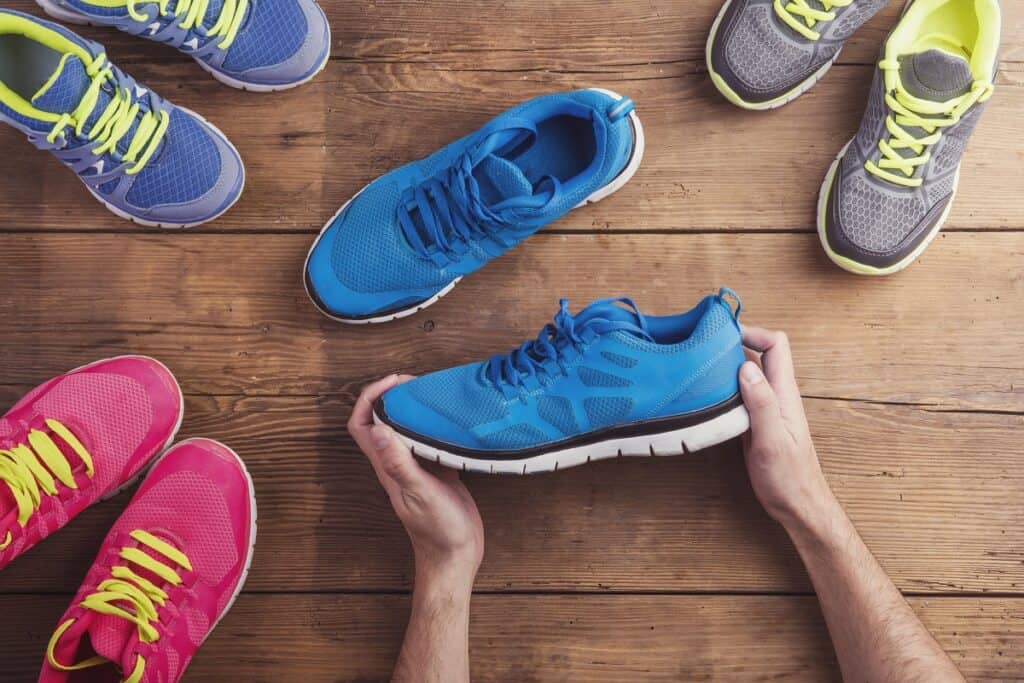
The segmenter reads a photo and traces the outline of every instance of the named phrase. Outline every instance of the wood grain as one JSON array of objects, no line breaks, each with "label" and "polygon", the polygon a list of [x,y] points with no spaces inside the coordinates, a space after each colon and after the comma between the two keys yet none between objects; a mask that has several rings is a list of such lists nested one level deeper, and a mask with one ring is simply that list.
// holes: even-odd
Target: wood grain
[{"label": "wood grain", "polygon": [[[481,590],[809,592],[810,586],[786,536],[762,511],[750,488],[737,443],[680,458],[626,459],[526,478],[467,476],[487,528],[487,556],[477,584]],[[870,547],[901,588],[912,593],[1024,593],[1024,474],[1019,466],[1022,416],[947,412],[928,409],[808,399],[809,416],[827,476]],[[409,588],[412,567],[407,540],[364,457],[354,448],[343,427],[350,411],[348,399],[189,397],[183,435],[220,438],[242,454],[254,476],[260,509],[259,540],[249,588],[262,591],[400,590]],[[128,494],[92,509],[2,573],[0,593],[72,591],[128,498]]]},{"label": "wood grain", "polygon": [[[515,596],[479,595],[474,598],[471,631],[472,678],[477,683],[589,681],[604,683],[627,681],[789,681],[822,683],[841,680],[822,619],[814,598],[790,596]],[[398,650],[408,608],[408,597],[393,595],[244,595],[194,660],[185,679],[191,683],[230,681],[329,683],[365,683],[388,680]],[[1019,681],[1024,670],[1024,599],[922,598],[910,603],[971,681]],[[46,641],[66,606],[66,597],[0,597],[1,611],[23,615],[20,620],[0,620],[0,636],[5,644],[4,676],[7,681],[34,680],[44,655]]]},{"label": "wood grain", "polygon": [[1024,412],[1024,360],[1019,352],[1024,323],[1014,312],[1024,308],[1024,233],[951,233],[941,236],[918,263],[895,278],[863,279],[843,273],[826,260],[814,235],[651,235],[577,236],[540,234],[465,281],[437,305],[416,316],[392,324],[357,328],[335,324],[315,311],[302,290],[301,269],[312,238],[305,235],[218,235],[190,233],[150,235],[0,235],[6,265],[0,272],[0,316],[11,322],[0,339],[1,384],[25,387],[94,358],[138,351],[159,357],[176,369],[187,391],[194,394],[353,394],[364,382],[395,371],[421,372],[488,357],[533,336],[554,314],[559,296],[569,296],[577,307],[598,297],[629,294],[648,312],[666,314],[682,311],[721,284],[731,285],[744,297],[746,322],[768,324],[791,333],[802,389],[807,395],[991,410]]},{"label": "wood grain", "polygon": [[[266,96],[234,91],[216,83],[195,65],[147,61],[132,65],[131,73],[180,105],[192,108],[223,129],[240,150],[247,167],[247,188],[238,206],[202,231],[318,231],[345,201],[377,177],[465,135],[517,102],[548,92],[602,86],[634,97],[648,137],[645,158],[636,176],[622,191],[598,205],[574,211],[553,226],[560,230],[604,231],[665,230],[679,231],[758,230],[814,231],[817,190],[832,160],[859,125],[872,72],[869,66],[840,66],[804,97],[778,111],[752,114],[729,105],[711,86],[706,74],[685,60],[642,61],[569,70],[532,69],[480,70],[470,56],[462,66],[402,61],[335,60],[314,82],[297,90]],[[1024,109],[1024,66],[1009,61],[1002,68],[995,94],[967,150],[956,202],[946,227],[957,229],[1018,228],[1024,224],[1024,196],[1018,175],[998,171],[1021,164],[1024,154],[1018,144],[1019,112]],[[31,147],[15,129],[1,127],[0,146],[8,162],[0,166],[0,229],[139,231],[138,227],[111,214],[56,159]],[[23,177],[39,178],[30,185],[19,181]]]}]

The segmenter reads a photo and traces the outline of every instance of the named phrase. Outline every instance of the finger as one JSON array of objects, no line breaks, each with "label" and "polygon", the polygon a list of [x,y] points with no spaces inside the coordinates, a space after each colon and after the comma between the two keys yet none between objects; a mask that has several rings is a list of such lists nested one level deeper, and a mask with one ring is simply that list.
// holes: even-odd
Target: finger
[{"label": "finger", "polygon": [[350,433],[361,428],[369,428],[373,423],[373,405],[378,398],[388,390],[413,378],[409,375],[401,375],[393,374],[379,380],[364,387],[356,401],[348,425]]},{"label": "finger", "polygon": [[372,449],[367,454],[382,481],[389,480],[402,490],[413,491],[422,489],[429,484],[430,476],[419,464],[410,450],[397,436],[391,428],[385,425],[375,425],[369,430]]},{"label": "finger", "polygon": [[756,443],[766,439],[772,439],[773,434],[784,427],[780,410],[778,397],[762,371],[755,363],[748,361],[741,366],[739,374],[739,380],[742,397],[750,417],[752,442]]},{"label": "finger", "polygon": [[800,394],[796,381],[791,349],[787,335],[779,331],[773,331],[762,328],[742,326],[743,345],[762,354],[760,361],[764,374],[782,402],[784,407],[788,408],[800,403]]}]

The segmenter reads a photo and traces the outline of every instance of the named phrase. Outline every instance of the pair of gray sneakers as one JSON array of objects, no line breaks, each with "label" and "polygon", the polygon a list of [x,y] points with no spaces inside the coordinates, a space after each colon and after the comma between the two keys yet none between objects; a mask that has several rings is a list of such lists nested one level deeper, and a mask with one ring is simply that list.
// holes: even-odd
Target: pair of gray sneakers
[{"label": "pair of gray sneakers", "polygon": [[[964,148],[993,89],[1000,33],[999,0],[909,0],[899,21],[886,40],[872,82],[867,109],[857,134],[841,151],[828,172],[818,197],[818,232],[828,257],[846,270],[865,275],[883,275],[899,271],[915,260],[935,237],[947,217],[957,185]],[[707,45],[707,65],[714,84],[729,101],[748,109],[761,110],[779,107],[807,91],[824,75],[849,37],[889,2],[885,0],[727,0],[713,27]]]}]

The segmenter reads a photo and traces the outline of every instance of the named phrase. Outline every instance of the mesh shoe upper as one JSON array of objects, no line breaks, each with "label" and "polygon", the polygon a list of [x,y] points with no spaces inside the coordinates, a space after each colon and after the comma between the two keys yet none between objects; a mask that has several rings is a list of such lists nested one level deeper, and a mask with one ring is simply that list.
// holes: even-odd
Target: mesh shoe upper
[{"label": "mesh shoe upper", "polygon": [[[86,41],[57,25],[14,12],[0,11],[0,52],[7,41],[27,33],[35,43],[23,55],[22,69],[39,72],[39,79],[50,77],[35,92],[0,91],[0,118],[25,133],[33,144],[52,153],[73,170],[98,197],[122,214],[141,221],[174,225],[193,225],[219,215],[239,197],[245,176],[239,155],[221,133],[191,112],[178,108],[109,63],[99,45]],[[102,148],[103,135],[130,105],[136,108],[134,118],[112,148]],[[139,141],[148,143],[134,151],[131,146]],[[57,60],[52,74],[46,60]],[[141,156],[147,156],[144,165],[137,167]]]},{"label": "mesh shoe upper", "polygon": [[733,397],[738,390],[737,371],[744,360],[738,325],[727,302],[719,296],[710,296],[688,313],[665,318],[651,317],[609,301],[598,301],[572,316],[565,306],[536,342],[529,342],[511,355],[428,374],[389,390],[375,408],[379,417],[412,438],[444,448],[491,453],[547,447],[606,428],[656,418],[676,416],[714,406]]},{"label": "mesh shoe upper", "polygon": [[[165,447],[176,431],[182,412],[180,391],[173,377],[162,365],[148,358],[122,357],[93,364],[51,380],[29,393],[0,419],[0,544],[7,532],[11,532],[11,544],[0,552],[0,567],[4,566],[36,543],[63,526],[83,509],[127,483]],[[11,476],[9,465],[32,458],[46,463],[43,447],[33,444],[28,433],[34,430],[42,432],[61,450],[60,458],[70,466],[75,489],[58,480],[54,482],[55,495],[43,495],[38,507],[24,525],[17,522],[19,512],[14,490],[41,487],[40,480],[26,481],[24,477]],[[82,446],[85,458],[72,445],[49,420],[63,425]]]},{"label": "mesh shoe upper", "polygon": [[[117,668],[126,679],[147,683],[178,681],[198,648],[229,607],[240,588],[251,557],[256,515],[250,479],[237,455],[221,444],[196,438],[177,445],[156,464],[105,539],[97,557],[51,639],[39,680],[43,683],[66,681],[67,668],[89,660],[88,673]],[[155,613],[143,617],[144,626],[104,607],[112,603],[129,615],[147,615],[150,605]],[[120,598],[108,602],[112,593]]]},{"label": "mesh shoe upper", "polygon": [[[866,111],[859,130],[842,155],[827,190],[827,200],[822,207],[821,228],[828,249],[840,257],[877,270],[893,267],[911,256],[938,229],[952,199],[965,145],[980,119],[991,85],[992,63],[980,64],[938,48],[901,53],[891,45],[874,75]],[[917,113],[902,102],[932,112]],[[931,120],[942,122],[942,126],[925,126]],[[899,138],[904,134],[912,144],[904,145]],[[901,134],[893,135],[890,125]],[[928,144],[913,144],[922,139]],[[992,57],[979,55],[982,61]]]},{"label": "mesh shoe upper", "polygon": [[[180,0],[168,3],[168,14],[161,15],[156,3],[139,4],[136,10],[142,17],[133,17],[126,4],[107,8],[91,0],[58,0],[61,7],[98,23],[107,24],[141,37],[169,44],[190,55],[233,85],[242,86],[288,87],[307,80],[323,67],[329,57],[331,44],[329,24],[324,13],[315,0],[209,0],[205,15],[198,26],[183,28],[181,24],[190,4]],[[229,18],[240,12],[237,30],[229,36],[210,32],[222,18]]]},{"label": "mesh shoe upper", "polygon": [[[743,102],[754,104],[765,103],[782,97],[794,90],[832,60],[852,33],[882,8],[889,0],[855,0],[851,5],[831,8],[836,18],[831,21],[814,23],[813,28],[821,36],[816,40],[811,40],[795,31],[782,20],[774,7],[774,0],[730,0],[714,33],[709,39],[708,59],[710,71],[736,96]],[[811,7],[821,10],[824,6],[817,0],[808,0]]]},{"label": "mesh shoe upper", "polygon": [[[613,181],[624,170],[634,151],[635,138],[629,115],[613,113],[622,102],[602,92],[588,90],[535,98],[506,112],[477,132],[425,158],[380,177],[353,199],[325,230],[311,252],[306,268],[310,289],[323,308],[343,317],[368,316],[425,301],[456,279],[475,270],[548,223],[557,219]],[[486,221],[501,223],[486,233],[476,229]],[[446,193],[460,194],[456,200]]]}]

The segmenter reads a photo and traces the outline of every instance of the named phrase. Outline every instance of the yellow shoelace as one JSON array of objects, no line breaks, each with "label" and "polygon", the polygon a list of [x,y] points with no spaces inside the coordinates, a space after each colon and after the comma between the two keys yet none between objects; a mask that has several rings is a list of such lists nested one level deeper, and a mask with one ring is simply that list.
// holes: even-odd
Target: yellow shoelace
[{"label": "yellow shoelace", "polygon": [[[21,444],[9,450],[0,450],[0,481],[9,487],[18,508],[17,523],[23,528],[33,513],[39,509],[44,494],[50,496],[57,495],[57,481],[72,489],[78,488],[68,459],[48,433],[38,430],[31,430],[28,435],[28,444]],[[68,428],[56,420],[47,419],[45,423],[50,430],[67,444],[83,462],[87,476],[92,477],[94,472],[92,458],[86,449]],[[12,543],[12,534],[8,530],[0,544],[0,551]]]},{"label": "yellow shoelace", "polygon": [[[161,633],[151,624],[158,620],[158,608],[166,603],[168,593],[127,566],[117,565],[110,570],[112,578],[101,582],[95,591],[80,603],[81,607],[102,614],[122,618],[136,625],[140,642],[149,644],[158,641]],[[120,558],[152,573],[172,586],[180,585],[182,581],[177,568],[191,571],[192,567],[186,555],[173,546],[143,530],[134,530],[129,534],[132,539],[154,551],[169,562],[165,563],[136,548],[122,548],[119,554]],[[57,661],[54,652],[59,639],[74,624],[74,619],[69,619],[57,628],[50,640],[47,649],[47,658],[50,666],[59,671],[76,671],[103,665],[109,662],[105,657],[96,656],[71,665],[65,665]],[[138,683],[144,675],[146,660],[138,655],[135,665],[123,683]],[[130,606],[130,611],[114,603]]]},{"label": "yellow shoelace", "polygon": [[837,17],[833,9],[846,7],[852,4],[853,0],[818,0],[824,9],[819,9],[810,5],[808,0],[790,0],[786,2],[782,0],[775,0],[774,7],[777,14],[786,24],[806,38],[813,41],[819,40],[821,36],[820,32],[813,30],[816,23],[832,21]]},{"label": "yellow shoelace", "polygon": [[[116,89],[108,105],[87,134],[88,139],[99,142],[98,146],[92,150],[94,154],[100,155],[113,151],[135,122],[140,108],[129,89]],[[48,136],[48,141],[53,143],[66,127],[73,124],[77,136],[83,135],[85,126],[98,103],[102,87],[113,78],[113,71],[105,54],[101,54],[85,69],[92,80],[77,108],[71,113],[63,114]],[[158,113],[147,111],[141,119],[123,160],[135,164],[126,172],[131,176],[142,170],[156,151],[168,128],[170,118],[166,110]]]},{"label": "yellow shoelace", "polygon": [[[881,155],[877,164],[871,160],[865,162],[866,170],[876,176],[905,187],[919,187],[924,180],[913,177],[917,168],[927,163],[932,156],[928,148],[940,140],[943,129],[958,123],[963,115],[975,104],[987,100],[993,92],[993,84],[985,81],[975,81],[968,93],[946,102],[935,102],[914,97],[904,89],[898,77],[900,65],[896,59],[883,59],[879,65],[886,73],[886,103],[892,111],[886,118],[886,128],[891,138],[880,140],[878,145]],[[924,130],[927,135],[917,138],[904,127],[914,127]],[[899,150],[911,149],[915,156],[903,156]]]},{"label": "yellow shoelace", "polygon": [[[223,5],[217,21],[213,26],[206,30],[206,35],[210,37],[224,37],[217,47],[224,50],[228,49],[234,42],[248,6],[248,0],[223,0]],[[168,8],[169,0],[156,0],[160,15],[182,17],[179,27],[185,30],[200,28],[209,6],[209,0],[178,0],[172,14]],[[126,6],[129,16],[136,21],[143,22],[148,20],[147,16],[136,9],[136,5],[154,1],[155,0],[126,0]]]}]

